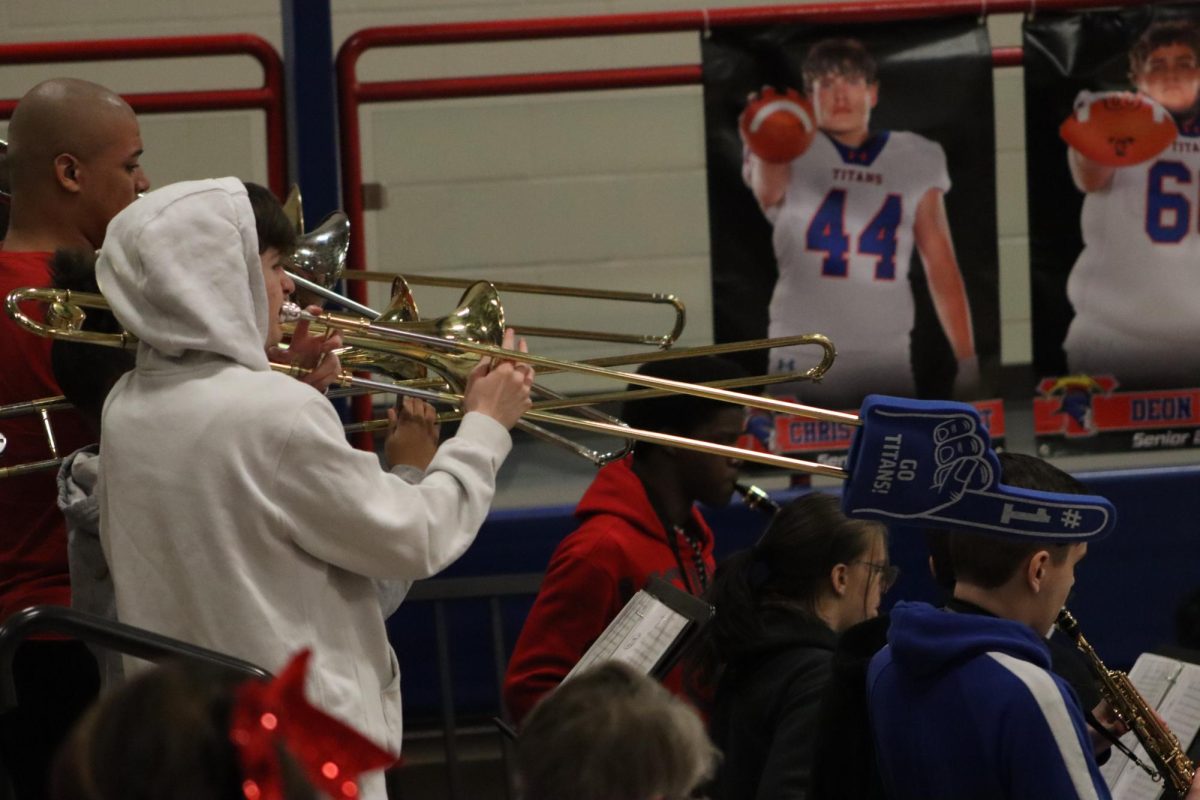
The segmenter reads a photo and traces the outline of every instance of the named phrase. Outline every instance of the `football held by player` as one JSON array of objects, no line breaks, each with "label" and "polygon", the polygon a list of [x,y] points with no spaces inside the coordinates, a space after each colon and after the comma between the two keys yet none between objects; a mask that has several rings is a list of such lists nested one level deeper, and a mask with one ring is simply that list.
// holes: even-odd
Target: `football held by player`
[{"label": "football held by player", "polygon": [[[944,152],[938,144],[911,132],[870,130],[870,116],[881,95],[874,62],[860,41],[830,38],[811,47],[802,68],[805,91],[811,106],[793,93],[782,96],[769,92],[750,99],[740,127],[746,145],[743,177],[773,228],[773,242],[779,274],[770,305],[770,336],[817,332],[831,336],[838,350],[838,360],[823,384],[785,387],[806,401],[841,407],[856,407],[867,392],[908,395],[915,393],[909,343],[916,310],[907,275],[914,244],[922,259],[935,309],[958,363],[954,392],[959,397],[971,397],[979,377],[969,307],[946,216],[943,195],[951,188]],[[800,114],[789,106],[811,111],[817,132],[799,156],[780,159],[776,148],[764,147],[754,123],[762,110]],[[770,366],[774,372],[789,371],[804,360],[799,353],[783,348],[772,351]]]},{"label": "football held by player", "polygon": [[[1194,274],[1200,255],[1196,186],[1200,173],[1200,126],[1197,122],[1197,106],[1200,99],[1200,32],[1192,22],[1169,22],[1150,26],[1129,51],[1130,79],[1138,94],[1082,96],[1073,118],[1100,125],[1100,116],[1091,113],[1097,103],[1122,103],[1129,120],[1120,136],[1107,136],[1126,143],[1127,159],[1083,155],[1081,143],[1063,127],[1068,144],[1068,162],[1076,187],[1085,194],[1081,222],[1084,247],[1068,278],[1067,293],[1075,313],[1064,344],[1070,372],[1092,375],[1113,374],[1122,389],[1200,386],[1200,291]],[[1173,119],[1179,135],[1162,140],[1161,127]],[[1139,139],[1163,143],[1149,149],[1138,148]],[[1114,114],[1105,119],[1111,126],[1123,122]],[[1140,106],[1157,109],[1157,117]]]}]

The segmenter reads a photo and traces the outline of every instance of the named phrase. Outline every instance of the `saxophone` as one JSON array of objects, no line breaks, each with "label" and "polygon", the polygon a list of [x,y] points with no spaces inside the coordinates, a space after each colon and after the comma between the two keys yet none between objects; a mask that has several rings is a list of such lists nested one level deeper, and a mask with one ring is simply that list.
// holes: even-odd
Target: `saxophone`
[{"label": "saxophone", "polygon": [[1116,715],[1135,735],[1146,751],[1157,769],[1154,779],[1158,781],[1165,779],[1179,797],[1186,794],[1191,785],[1197,769],[1187,756],[1177,737],[1163,723],[1135,687],[1126,673],[1108,669],[1082,634],[1077,622],[1071,613],[1064,608],[1056,620],[1056,627],[1070,637],[1087,659],[1099,682],[1100,693],[1106,699]]}]

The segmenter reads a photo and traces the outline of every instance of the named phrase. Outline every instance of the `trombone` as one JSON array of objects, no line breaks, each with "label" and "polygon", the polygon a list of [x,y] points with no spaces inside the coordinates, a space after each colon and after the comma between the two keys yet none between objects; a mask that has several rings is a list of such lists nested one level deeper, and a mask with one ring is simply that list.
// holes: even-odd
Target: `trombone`
[{"label": "trombone", "polygon": [[[502,340],[505,325],[501,303],[493,285],[485,281],[476,282],[464,294],[458,307],[438,320],[420,320],[414,303],[401,278],[397,278],[398,288],[392,302],[376,324],[390,326],[398,324],[404,330],[429,334],[453,342],[466,341],[496,345]],[[729,389],[805,380],[820,380],[833,363],[835,352],[827,337],[806,334],[795,336],[586,359],[576,363],[599,367],[608,367],[705,355],[714,355],[783,346],[815,344],[824,348],[820,363],[806,371],[714,381],[706,385]],[[462,385],[474,361],[456,356],[431,355],[425,352],[401,352],[394,348],[380,350],[371,340],[348,336],[343,339],[351,345],[338,353],[343,365],[355,370],[363,369],[382,372],[393,378],[401,378],[412,388],[437,388],[445,384],[438,380],[422,381],[413,372],[414,363],[429,366],[444,377],[447,383]],[[535,403],[534,410],[557,410],[588,407],[607,402],[659,397],[670,392],[659,389],[626,389],[565,397],[536,386],[536,395],[546,398]],[[378,430],[388,425],[383,419],[348,426],[347,433]],[[616,422],[611,416],[588,413],[592,418]],[[565,371],[555,367],[540,370],[542,375]]]},{"label": "trombone", "polygon": [[[522,326],[521,331],[524,336],[607,342],[668,348],[677,341],[682,334],[686,321],[686,307],[680,299],[672,294],[654,292],[650,293],[534,284],[508,281],[491,282],[497,291],[505,293],[518,293],[668,305],[675,316],[671,327],[665,334],[629,334],[554,327]],[[476,282],[472,279],[441,277],[406,273],[403,277],[407,285],[466,289]],[[396,276],[390,273],[354,270],[346,270],[340,279],[373,282],[392,281]]]},{"label": "trombone", "polygon": [[[343,331],[356,344],[383,352],[401,354],[426,364],[431,360],[456,361],[460,370],[469,354],[526,363],[543,370],[559,370],[603,377],[650,389],[680,393],[743,406],[857,426],[862,424],[856,415],[736,392],[720,387],[686,383],[578,362],[569,362],[504,349],[495,345],[446,339],[431,334],[380,325],[364,318],[326,312],[313,315],[288,302],[280,314],[285,321],[305,320]],[[95,333],[71,327],[82,314],[82,307],[107,308],[103,295],[42,288],[25,288],[12,291],[6,299],[6,311],[23,328],[38,335],[116,347],[130,347],[137,339],[127,332],[116,334]],[[632,428],[620,423],[587,419],[545,410],[530,410],[524,417],[530,421],[594,432],[787,469],[846,479],[847,471],[819,463],[687,438],[665,433]],[[462,395],[357,378],[343,371],[341,385],[356,386],[454,404],[461,404]],[[35,321],[19,308],[24,301],[41,301],[59,309],[50,325]],[[814,335],[810,343],[821,345],[828,361],[832,361],[832,346],[824,336]],[[293,367],[278,367],[283,371],[297,373]]]},{"label": "trombone", "polygon": [[[350,234],[349,220],[343,212],[333,212],[313,231],[301,234],[288,275],[299,288],[339,304],[343,308],[372,319],[379,319],[380,313],[332,290],[339,280],[388,282],[393,284],[393,297],[402,290],[411,296],[410,286],[469,289],[480,281],[474,279],[352,270],[344,269]],[[681,337],[686,321],[686,306],[677,296],[664,293],[580,288],[502,281],[490,283],[498,292],[528,294],[654,304],[670,306],[674,316],[671,328],[664,334],[631,334],[555,327],[521,326],[523,336],[607,342],[668,348]],[[298,193],[294,191],[288,199],[285,211],[300,230],[303,225]]]},{"label": "trombone", "polygon": [[[398,330],[391,325],[399,323],[404,331],[424,334],[445,342],[499,345],[505,327],[503,310],[494,285],[482,280],[471,285],[453,311],[440,319],[419,321],[415,305],[403,279],[395,278],[395,293],[388,309],[373,324],[377,330]],[[541,413],[565,409],[578,409],[593,424],[581,430],[616,434],[630,429],[619,420],[592,407],[599,403],[661,396],[679,390],[657,387],[596,393],[568,398],[535,385],[534,396],[540,398],[524,416],[521,428],[553,443],[562,445],[600,466],[628,452],[637,436],[626,436],[626,447],[603,455],[533,423],[539,422],[577,428],[576,417],[565,416],[539,417]],[[804,372],[742,378],[696,385],[702,388],[729,389],[807,379],[819,380],[832,364],[836,353],[828,339],[818,334],[788,337],[604,358],[581,362],[543,362],[541,374],[567,371],[580,372],[575,366],[595,368],[591,374],[628,378],[628,374],[604,369],[616,365],[802,344],[816,344],[824,348],[820,364]],[[396,344],[381,348],[376,337],[362,337],[344,332],[343,339],[348,346],[342,362],[352,368],[375,369],[403,379],[410,388],[435,389],[437,384],[412,379],[411,364],[424,364],[443,376],[447,385],[461,387],[475,362],[459,353],[449,354]],[[388,420],[378,419],[346,426],[346,433],[379,431],[388,428]],[[347,381],[342,386],[361,388],[366,384]],[[455,419],[456,415],[449,411],[442,420]],[[446,395],[432,398],[446,403]],[[381,391],[377,383],[370,390]]]},{"label": "trombone", "polygon": [[[505,329],[504,315],[497,289],[510,284],[452,279],[430,279],[440,286],[467,286],[457,308],[438,320],[422,320],[407,278],[397,275],[385,275],[392,283],[392,300],[382,313],[342,296],[327,287],[341,275],[349,241],[349,224],[342,212],[334,212],[315,230],[301,234],[293,256],[294,268],[323,278],[320,284],[288,271],[296,286],[345,307],[380,325],[396,326],[453,341],[470,341],[498,345]],[[387,350],[372,346],[372,342],[345,337],[346,346],[337,353],[343,365],[354,370],[381,372],[411,388],[432,389],[463,383],[475,361],[457,356]],[[836,353],[827,338],[819,335],[798,336],[598,358],[580,362],[605,367],[801,344],[818,344],[824,349],[820,364],[806,371],[721,382],[719,388],[736,388],[801,380],[820,380],[832,364]],[[667,392],[651,389],[614,391],[568,398],[535,385],[535,397],[544,398],[535,403],[534,410],[577,409],[592,420],[620,424],[618,420],[591,407],[599,403],[659,396]],[[520,426],[537,436],[567,447],[599,466],[620,456],[630,448],[602,455],[551,432],[525,422]],[[591,333],[576,336],[577,331],[520,326],[522,335],[553,335],[560,338],[616,339]],[[298,230],[304,228],[299,191],[293,189],[284,208]],[[347,433],[380,431],[389,425],[385,419],[346,425]],[[559,287],[532,287],[541,293],[597,296],[589,290],[570,290]],[[665,348],[681,333],[683,323],[682,302],[671,300],[680,311],[675,332],[656,343]],[[436,370],[445,380],[423,380],[426,366]],[[641,297],[635,293],[607,292],[609,298]],[[359,383],[355,389],[338,394],[358,394],[365,386]],[[629,337],[637,344],[648,344],[647,337]],[[543,368],[543,375],[563,370]],[[382,391],[376,386],[365,391]]]},{"label": "trombone", "polygon": [[[407,276],[371,272],[372,280],[385,277],[392,282],[392,299],[383,313],[341,295],[322,283],[317,283],[288,269],[288,277],[300,288],[369,319],[387,325],[400,323],[410,328],[420,322],[420,329],[452,340],[463,331],[450,320],[465,318],[478,342],[482,336],[499,343],[504,326],[498,291],[507,286],[528,287],[532,285],[455,279],[429,278],[427,285],[467,287],[456,309],[440,320],[422,320]],[[666,349],[678,336],[684,323],[683,304],[672,295],[654,295],[667,298],[679,309],[676,329],[667,337],[632,336],[628,340],[645,345],[653,338],[662,350],[586,359],[579,363],[608,367],[706,355],[719,355],[793,345],[817,344],[825,348],[821,361],[810,370],[766,376],[725,385],[725,389],[806,380],[819,381],[831,366],[836,353],[827,339],[818,333],[684,348]],[[315,230],[300,235],[293,257],[293,269],[320,276],[331,284],[342,272],[349,241],[349,224],[342,212],[334,212]],[[346,347],[337,353],[343,364],[408,380],[415,378],[411,360],[374,352],[367,348]],[[648,390],[620,391],[599,395],[589,395],[560,403],[559,408],[662,395]],[[302,213],[298,191],[294,187],[285,205],[285,212],[298,228],[302,227]],[[589,297],[600,296],[591,290],[537,286],[537,293]],[[646,295],[624,292],[601,292],[613,299],[641,299]],[[533,331],[561,330],[521,326],[521,335],[536,335]],[[431,388],[441,383],[432,381],[422,388]],[[573,338],[600,339],[589,334]],[[559,370],[542,369],[543,376]]]},{"label": "trombone", "polygon": [[[350,225],[345,213],[333,212],[314,231],[304,232],[302,203],[298,187],[293,187],[284,205],[284,211],[299,234],[288,276],[296,284],[298,299],[303,292],[332,301],[366,318],[383,322],[417,324],[420,315],[408,281],[402,276],[372,273],[372,279],[392,282],[392,299],[383,314],[332,291],[331,287],[343,273],[349,246]],[[411,381],[425,377],[425,367],[407,358],[349,346],[338,353],[345,366],[382,372],[395,379]],[[668,298],[676,310],[675,328],[663,337],[629,336],[559,328],[522,327],[522,334],[548,337],[656,344],[666,348],[681,335],[685,319],[683,303],[674,298]],[[603,454],[529,422],[520,422],[519,427],[540,438],[568,448],[599,466],[626,454],[632,445],[631,441],[619,450]],[[503,285],[515,291],[638,301],[644,301],[647,296],[636,293],[579,290],[508,283]],[[501,308],[494,286],[483,282],[448,279],[425,279],[417,276],[412,280],[440,286],[467,286],[464,298],[484,285],[490,289],[490,298],[479,298],[482,305],[490,302],[495,309]],[[579,413],[598,421],[620,422],[607,414],[579,403],[568,403],[565,398],[542,387],[535,387],[535,395],[580,407]],[[387,426],[385,419],[349,426],[348,433],[364,430],[378,430]],[[296,273],[302,273],[319,278],[321,283],[314,282]],[[503,332],[502,311],[493,315],[500,319],[499,332]],[[439,386],[441,382],[424,383],[424,389]],[[453,376],[442,370],[448,381]]]}]

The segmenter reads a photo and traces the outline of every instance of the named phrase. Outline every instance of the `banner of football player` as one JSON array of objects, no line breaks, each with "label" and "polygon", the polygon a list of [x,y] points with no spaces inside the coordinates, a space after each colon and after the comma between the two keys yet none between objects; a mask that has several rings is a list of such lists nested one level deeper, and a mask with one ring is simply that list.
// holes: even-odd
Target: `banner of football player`
[{"label": "banner of football player", "polygon": [[[847,27],[779,26],[716,30],[702,42],[715,337],[717,342],[821,332],[832,340],[839,356],[822,383],[793,381],[770,387],[772,394],[831,409],[856,411],[867,393],[976,401],[994,440],[1003,437],[1003,409],[998,397],[999,345],[998,273],[991,52],[986,30],[974,18]],[[853,431],[847,426],[783,416],[751,420],[751,429],[769,449],[841,464]],[[755,372],[801,373],[816,363],[821,351],[809,345],[774,349],[746,362]]]},{"label": "banner of football player", "polygon": [[1071,14],[1042,14],[1025,24],[1024,36],[1034,367],[1039,378],[1034,399],[1035,432],[1042,454],[1191,447],[1200,445],[1200,197],[1200,129],[1196,117],[1200,88],[1200,7],[1192,5]]}]

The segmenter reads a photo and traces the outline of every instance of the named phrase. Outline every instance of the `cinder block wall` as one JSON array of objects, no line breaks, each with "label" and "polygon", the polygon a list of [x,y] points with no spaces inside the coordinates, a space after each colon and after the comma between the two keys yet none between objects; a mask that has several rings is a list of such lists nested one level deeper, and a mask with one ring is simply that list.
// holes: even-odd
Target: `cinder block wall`
[{"label": "cinder block wall", "polygon": [[[370,214],[365,232],[374,268],[512,280],[672,291],[688,303],[687,345],[711,341],[702,113],[699,87],[379,105],[363,110],[365,174],[384,188],[385,207]],[[18,42],[239,32],[256,33],[282,48],[277,0],[161,0],[150,4],[124,0],[10,0],[0,5],[0,41]],[[373,53],[360,62],[365,78],[421,77],[628,65],[696,63],[699,47],[694,35],[659,35],[598,40],[431,47]],[[1007,68],[996,74],[1003,362],[1024,364],[1030,357],[1021,70]],[[155,183],[223,174],[266,180],[262,115],[251,111],[143,117],[147,170]],[[688,0],[530,0],[334,0],[335,47],[356,30],[377,25],[697,8]],[[99,65],[43,65],[0,69],[0,95],[13,98],[44,77],[60,74],[88,77],[123,92],[255,85],[259,68],[250,58],[220,58]],[[506,297],[510,320],[518,324],[556,324],[649,331],[664,327],[663,312],[608,304]],[[1019,43],[1019,17],[993,17],[989,22],[994,44]],[[427,289],[418,293],[423,313],[437,315],[451,306],[454,293]],[[595,345],[556,343],[539,349],[565,356],[597,352]],[[719,5],[761,5],[765,0],[726,0]]]}]

